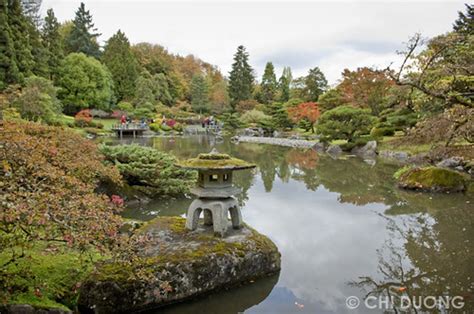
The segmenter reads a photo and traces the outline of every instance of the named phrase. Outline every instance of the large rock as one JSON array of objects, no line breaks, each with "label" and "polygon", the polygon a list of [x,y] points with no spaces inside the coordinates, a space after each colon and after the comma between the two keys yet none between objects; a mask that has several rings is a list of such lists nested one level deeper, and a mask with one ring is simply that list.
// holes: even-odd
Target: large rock
[{"label": "large rock", "polygon": [[376,156],[377,152],[376,153],[377,146],[377,142],[375,141],[368,141],[364,146],[358,147],[354,147],[351,151],[351,153],[362,157],[370,157],[374,158]]},{"label": "large rock", "polygon": [[385,150],[379,152],[379,157],[383,158],[388,159],[394,160],[401,163],[404,163],[408,161],[409,157],[408,153],[401,151],[393,151]]},{"label": "large rock", "polygon": [[325,151],[325,144],[321,142],[318,142],[313,145],[312,149],[319,153],[321,153]]},{"label": "large rock", "polygon": [[456,168],[461,166],[462,168],[463,163],[463,159],[460,157],[451,157],[446,159],[445,159],[436,164],[437,167],[446,168]]},{"label": "large rock", "polygon": [[37,308],[27,304],[13,304],[11,305],[0,305],[0,313],[15,314],[72,314],[72,311],[64,310],[66,309],[52,308]]},{"label": "large rock", "polygon": [[433,167],[427,167],[423,168],[417,168],[409,169],[402,173],[400,175],[398,179],[398,186],[402,188],[416,190],[432,192],[459,192],[464,191],[468,187],[470,178],[466,175],[461,173],[443,168]]},{"label": "large rock", "polygon": [[[147,310],[182,301],[210,292],[227,288],[276,273],[280,270],[280,254],[274,244],[266,237],[247,226],[237,230],[230,231],[224,239],[213,236],[212,227],[201,227],[192,232],[185,229],[185,219],[178,217],[160,217],[148,223],[140,231],[151,239],[140,251],[137,259],[131,264],[106,263],[98,267],[98,271],[90,276],[81,287],[78,303],[80,312],[109,313],[127,313]],[[141,274],[136,278],[133,274]]]},{"label": "large rock", "polygon": [[338,156],[343,152],[341,147],[338,145],[331,145],[326,149],[326,153],[333,157],[337,157]]}]

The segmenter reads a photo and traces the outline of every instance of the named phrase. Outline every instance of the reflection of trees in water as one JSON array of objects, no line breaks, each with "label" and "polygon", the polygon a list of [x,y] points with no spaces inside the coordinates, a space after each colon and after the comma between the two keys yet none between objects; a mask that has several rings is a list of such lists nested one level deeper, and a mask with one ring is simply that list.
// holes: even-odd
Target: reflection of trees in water
[{"label": "reflection of trees in water", "polygon": [[441,210],[436,210],[433,215],[423,214],[393,218],[386,218],[390,221],[387,226],[391,237],[378,252],[379,259],[378,274],[382,277],[378,279],[371,276],[364,276],[349,284],[362,288],[370,295],[386,297],[390,296],[397,300],[403,295],[416,300],[420,297],[434,296],[436,298],[462,296],[465,304],[462,310],[467,313],[474,311],[474,275],[473,271],[474,257],[472,242],[474,238],[474,212],[466,205],[451,211]]}]

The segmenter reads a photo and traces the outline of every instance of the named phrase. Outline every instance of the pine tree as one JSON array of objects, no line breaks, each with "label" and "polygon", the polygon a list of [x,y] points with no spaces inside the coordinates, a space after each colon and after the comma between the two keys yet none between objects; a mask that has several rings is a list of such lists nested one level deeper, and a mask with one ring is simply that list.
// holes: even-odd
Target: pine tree
[{"label": "pine tree", "polygon": [[97,29],[95,29],[92,20],[92,16],[89,11],[85,9],[85,5],[81,2],[80,6],[76,12],[76,16],[73,22],[73,27],[70,34],[66,41],[66,48],[68,53],[75,52],[81,52],[89,56],[93,57],[98,58],[100,54],[99,46],[96,39],[101,34],[96,33]]},{"label": "pine tree", "polygon": [[19,0],[10,0],[8,8],[8,23],[10,27],[14,53],[19,72],[18,82],[23,82],[25,77],[31,76],[35,63],[32,53],[32,49],[29,34],[28,35],[30,28],[28,19],[24,16],[21,4]]},{"label": "pine tree", "polygon": [[239,101],[246,100],[250,99],[252,94],[253,84],[254,81],[253,70],[249,64],[248,61],[249,56],[245,49],[243,45],[239,46],[235,55],[234,56],[234,62],[232,65],[232,69],[230,73],[229,80],[229,97],[230,95],[232,109],[235,110],[235,106]]},{"label": "pine tree", "polygon": [[19,81],[20,75],[16,60],[16,58],[12,38],[11,29],[8,22],[9,10],[7,3],[8,3],[8,0],[0,0],[0,90],[4,89],[7,85],[15,83]]},{"label": "pine tree", "polygon": [[41,22],[40,10],[42,2],[42,0],[21,0],[21,2],[25,16],[29,18],[32,22],[35,27],[35,28],[39,29],[41,25],[42,20]]},{"label": "pine tree", "polygon": [[282,76],[284,76],[290,85],[290,87],[293,80],[292,72],[290,67],[284,67],[282,72]]},{"label": "pine tree", "polygon": [[286,102],[289,100],[290,96],[290,84],[286,76],[282,75],[279,80],[279,84],[278,85],[280,94],[279,95],[279,100],[282,102]]},{"label": "pine tree", "polygon": [[262,101],[266,104],[270,103],[275,99],[275,95],[277,90],[277,84],[276,77],[273,64],[271,62],[267,62],[262,79],[261,85],[262,89]]},{"label": "pine tree", "polygon": [[453,26],[453,29],[457,32],[467,35],[471,35],[474,34],[474,5],[465,4],[466,8],[466,15],[462,12],[458,12],[459,17],[458,18],[455,22]]},{"label": "pine tree", "polygon": [[49,9],[46,16],[44,20],[42,31],[42,36],[43,44],[47,52],[47,63],[49,68],[50,78],[52,80],[56,78],[58,74],[59,68],[61,61],[64,57],[64,54],[61,35],[59,31],[60,25],[55,17],[53,9]]},{"label": "pine tree", "polygon": [[102,58],[103,63],[107,66],[111,73],[115,84],[116,95],[119,101],[127,98],[131,98],[134,94],[135,88],[135,82],[138,77],[138,63],[130,48],[130,44],[125,34],[119,30],[119,31],[108,40],[103,53]]},{"label": "pine tree", "polygon": [[34,64],[33,65],[32,71],[34,75],[42,77],[49,78],[48,54],[49,54],[43,43],[40,32],[33,23],[33,21],[28,18],[28,34],[31,46],[31,52],[33,59]]},{"label": "pine tree", "polygon": [[197,74],[192,77],[191,83],[191,104],[194,112],[200,113],[209,112],[209,89],[206,80],[201,74]]},{"label": "pine tree", "polygon": [[319,96],[327,89],[328,83],[323,73],[318,66],[314,68],[309,70],[308,75],[304,78],[304,82],[305,86],[303,90],[305,100],[310,101],[317,101]]}]

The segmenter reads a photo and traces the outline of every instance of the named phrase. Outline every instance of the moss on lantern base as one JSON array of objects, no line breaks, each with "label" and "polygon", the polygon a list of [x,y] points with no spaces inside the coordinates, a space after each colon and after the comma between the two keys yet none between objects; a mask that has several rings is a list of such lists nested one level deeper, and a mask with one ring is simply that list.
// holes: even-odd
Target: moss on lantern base
[{"label": "moss on lantern base", "polygon": [[238,230],[229,230],[227,238],[215,238],[211,227],[202,227],[192,232],[185,229],[185,219],[177,217],[160,217],[146,224],[140,231],[149,235],[151,239],[144,247],[136,261],[132,264],[107,263],[100,266],[97,272],[91,275],[82,286],[79,301],[80,310],[93,310],[98,313],[139,311],[158,307],[185,300],[220,289],[224,289],[279,272],[280,266],[280,255],[275,245],[266,237],[246,226]]}]

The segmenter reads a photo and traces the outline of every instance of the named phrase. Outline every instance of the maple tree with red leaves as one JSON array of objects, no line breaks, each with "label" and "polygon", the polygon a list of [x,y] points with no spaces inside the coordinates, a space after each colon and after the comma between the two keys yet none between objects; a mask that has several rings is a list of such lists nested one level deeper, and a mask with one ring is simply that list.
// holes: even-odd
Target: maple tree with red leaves
[{"label": "maple tree with red leaves", "polygon": [[367,67],[357,68],[356,72],[345,69],[342,74],[342,81],[337,88],[341,93],[345,102],[354,106],[361,108],[370,108],[373,114],[377,114],[382,110],[384,99],[388,94],[391,88],[395,85],[395,81],[388,77],[384,71],[378,71]]},{"label": "maple tree with red leaves", "polygon": [[291,120],[292,120],[296,123],[299,123],[303,121],[307,122],[308,126],[308,131],[310,128],[313,134],[314,132],[314,126],[320,115],[319,105],[314,102],[305,102],[307,103],[302,103],[294,107],[288,108],[288,114]]}]

